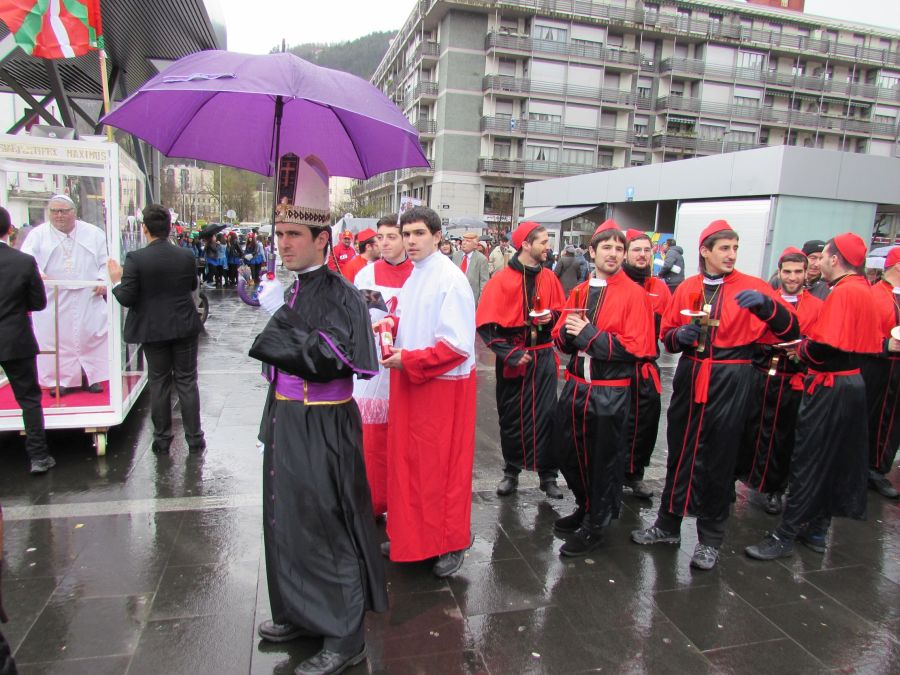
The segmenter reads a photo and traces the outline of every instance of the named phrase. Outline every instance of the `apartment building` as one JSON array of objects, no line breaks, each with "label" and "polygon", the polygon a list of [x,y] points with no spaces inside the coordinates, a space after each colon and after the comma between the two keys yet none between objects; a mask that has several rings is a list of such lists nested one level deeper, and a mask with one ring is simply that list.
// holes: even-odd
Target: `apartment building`
[{"label": "apartment building", "polygon": [[800,12],[725,0],[423,0],[418,2],[375,73],[372,81],[401,107],[418,130],[432,167],[382,175],[355,185],[354,198],[389,212],[397,195],[422,199],[447,219],[470,215],[505,227],[522,216],[522,185],[531,181],[782,144],[899,157],[898,124],[900,109],[900,31],[813,16]]}]

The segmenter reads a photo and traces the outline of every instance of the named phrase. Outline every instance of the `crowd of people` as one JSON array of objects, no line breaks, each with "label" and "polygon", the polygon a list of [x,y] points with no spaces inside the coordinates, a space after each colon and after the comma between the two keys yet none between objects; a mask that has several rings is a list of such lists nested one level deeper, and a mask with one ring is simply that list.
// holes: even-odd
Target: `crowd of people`
[{"label": "crowd of people", "polygon": [[251,284],[259,284],[260,274],[269,257],[267,237],[251,231],[246,237],[245,241],[241,242],[238,233],[233,231],[226,234],[218,233],[204,236],[201,230],[188,233],[178,233],[175,237],[175,241],[178,246],[190,250],[195,260],[198,275],[207,289],[219,289],[237,286],[239,271],[242,265],[248,267]]},{"label": "crowd of people", "polygon": [[[279,643],[310,635],[323,638],[322,650],[299,665],[298,673],[335,673],[366,659],[363,616],[388,608],[384,565],[428,560],[435,577],[457,574],[472,543],[471,509],[476,417],[476,335],[494,356],[502,476],[495,490],[503,498],[518,491],[521,471],[535,471],[547,499],[558,500],[570,489],[576,508],[553,523],[565,557],[585,556],[601,547],[621,509],[624,491],[643,501],[655,496],[644,476],[655,448],[662,411],[660,349],[679,356],[666,416],[666,474],[654,523],[629,534],[638,545],[679,544],[683,518],[694,517],[699,539],[690,564],[702,571],[716,566],[740,480],[760,507],[781,518],[764,539],[746,545],[746,555],[763,561],[789,556],[797,543],[824,554],[832,517],[864,518],[868,486],[888,499],[899,496],[888,478],[900,439],[896,418],[900,381],[900,247],[892,249],[874,286],[864,277],[867,243],[851,232],[785,249],[770,281],[737,270],[740,234],[722,219],[704,229],[696,251],[700,274],[686,275],[685,251],[671,239],[657,252],[646,233],[603,221],[584,248],[568,245],[553,263],[549,232],[537,222],[523,222],[494,246],[467,232],[457,244],[443,239],[439,214],[423,206],[379,219],[376,228],[342,236],[332,249],[326,179],[304,160],[297,169],[294,201],[279,207],[274,230],[282,263],[292,276],[287,287],[278,277],[258,279],[266,248],[256,237],[181,238],[170,246],[168,211],[156,204],[144,211],[145,248],[128,254],[123,266],[96,258],[80,224],[30,234],[32,258],[0,249],[17,281],[15,316],[43,308],[41,276],[55,263],[63,274],[108,274],[116,301],[129,308],[124,339],[144,345],[150,376],[153,452],[167,453],[172,442],[170,397],[174,386],[181,401],[186,441],[192,454],[205,451],[196,384],[197,335],[201,330],[190,295],[197,285],[196,260],[223,286],[234,283],[237,266],[257,265],[258,303],[271,317],[250,348],[270,383],[258,434],[263,452],[263,524],[271,619],[257,627],[261,639]],[[33,470],[48,467],[43,427],[31,404],[40,370],[28,349],[15,364],[0,350],[24,414]],[[71,202],[55,196],[50,215],[64,225],[75,218]],[[92,386],[92,362],[81,360],[69,385]],[[71,299],[73,313],[95,295]],[[378,523],[386,522],[387,541],[379,545]],[[0,208],[0,242],[8,231]],[[558,387],[561,357],[565,363],[562,388]]]}]

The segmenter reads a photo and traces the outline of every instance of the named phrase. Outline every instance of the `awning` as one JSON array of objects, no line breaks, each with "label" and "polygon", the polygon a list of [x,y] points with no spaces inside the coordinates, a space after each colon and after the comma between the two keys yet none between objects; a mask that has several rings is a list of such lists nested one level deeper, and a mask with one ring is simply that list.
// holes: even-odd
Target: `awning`
[{"label": "awning", "polygon": [[695,118],[688,118],[679,116],[669,115],[668,117],[668,121],[671,122],[686,124],[695,124],[698,120]]},{"label": "awning", "polygon": [[594,205],[567,207],[556,207],[540,213],[527,219],[527,220],[543,224],[554,223],[560,223],[592,210],[600,205]]}]

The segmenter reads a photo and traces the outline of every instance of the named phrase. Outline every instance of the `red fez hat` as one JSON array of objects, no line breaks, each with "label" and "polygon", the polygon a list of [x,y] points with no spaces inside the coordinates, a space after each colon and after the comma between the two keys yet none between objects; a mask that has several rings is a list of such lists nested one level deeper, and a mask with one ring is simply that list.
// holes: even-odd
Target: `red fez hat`
[{"label": "red fez hat", "polygon": [[648,238],[649,240],[649,235],[642,231],[636,229],[630,228],[625,232],[626,238],[626,243],[629,243],[634,240],[642,238]]},{"label": "red fez hat", "polygon": [[620,228],[616,222],[612,219],[608,219],[600,224],[592,235],[595,236],[600,233],[605,231],[612,230],[620,230]]},{"label": "red fez hat", "polygon": [[364,243],[376,237],[377,233],[370,228],[367,228],[357,233],[357,243]]},{"label": "red fez hat", "polygon": [[519,226],[513,232],[511,236],[511,243],[515,249],[520,249],[526,238],[537,228],[542,227],[539,223],[531,221],[526,221],[519,224]]},{"label": "red fez hat", "polygon": [[352,240],[353,236],[352,234],[353,233],[348,230],[344,230],[341,234],[341,238],[345,240]]},{"label": "red fez hat", "polygon": [[701,245],[709,237],[720,232],[727,231],[733,231],[733,229],[728,222],[722,219],[717,219],[719,220],[712,221],[701,233],[699,241]]},{"label": "red fez hat", "polygon": [[837,249],[848,263],[853,266],[861,266],[865,261],[866,257],[867,247],[863,239],[854,233],[848,232],[835,236],[834,243]]},{"label": "red fez hat", "polygon": [[900,246],[891,248],[886,257],[885,264],[885,270],[900,262]]},{"label": "red fez hat", "polygon": [[796,247],[790,246],[784,249],[779,258],[779,265],[786,256],[791,255],[798,255],[806,257],[802,250]]}]

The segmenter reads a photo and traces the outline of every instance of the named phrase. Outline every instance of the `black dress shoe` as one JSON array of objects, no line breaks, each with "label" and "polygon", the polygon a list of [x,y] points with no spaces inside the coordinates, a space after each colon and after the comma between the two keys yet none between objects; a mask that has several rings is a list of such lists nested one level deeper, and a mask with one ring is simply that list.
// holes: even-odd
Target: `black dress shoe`
[{"label": "black dress shoe", "polygon": [[165,444],[159,441],[154,440],[151,445],[151,449],[153,453],[158,454],[168,454],[170,450],[170,444]]},{"label": "black dress shoe", "polygon": [[584,518],[585,512],[583,508],[579,507],[569,516],[562,517],[556,520],[553,528],[556,532],[565,534],[577,531],[581,525]]},{"label": "black dress shoe", "polygon": [[198,444],[189,445],[188,449],[190,454],[195,454],[193,455],[202,454],[206,449],[206,444],[205,440],[201,440]]},{"label": "black dress shoe", "polygon": [[303,637],[319,637],[300,627],[287,623],[280,624],[276,623],[271,620],[266,620],[258,626],[258,636],[267,642],[280,643],[291,641]]},{"label": "black dress shoe", "polygon": [[541,481],[540,488],[549,498],[554,499],[563,499],[563,494],[556,481],[554,480]]},{"label": "black dress shoe", "polygon": [[338,652],[334,652],[324,648],[313,656],[301,663],[294,671],[294,675],[334,675],[343,672],[347,669],[360,663],[366,659],[367,651],[365,643],[358,652],[349,654]]},{"label": "black dress shoe", "polygon": [[86,391],[93,394],[100,394],[104,392],[103,386],[99,383],[95,383],[90,385],[86,388]]},{"label": "black dress shoe", "polygon": [[502,496],[509,496],[517,491],[518,483],[518,477],[506,475],[498,484],[496,490],[497,495]]},{"label": "black dress shoe", "polygon": [[385,541],[380,544],[380,551],[383,556],[389,558],[390,556],[390,541]]},{"label": "black dress shoe", "polygon": [[642,480],[638,479],[634,480],[625,480],[625,487],[631,489],[632,494],[635,498],[648,500],[652,499],[654,493]]},{"label": "black dress shoe", "polygon": [[567,557],[580,557],[586,555],[600,547],[603,542],[603,527],[584,523],[564,545],[560,548],[560,554]]},{"label": "black dress shoe", "polygon": [[30,473],[34,475],[38,475],[47,473],[52,468],[56,465],[55,459],[49,454],[41,458],[31,460],[30,465]]},{"label": "black dress shoe", "polygon": [[446,578],[456,573],[461,568],[464,561],[465,553],[465,549],[449,552],[442,555],[438,558],[432,569],[434,575],[439,578]]}]

